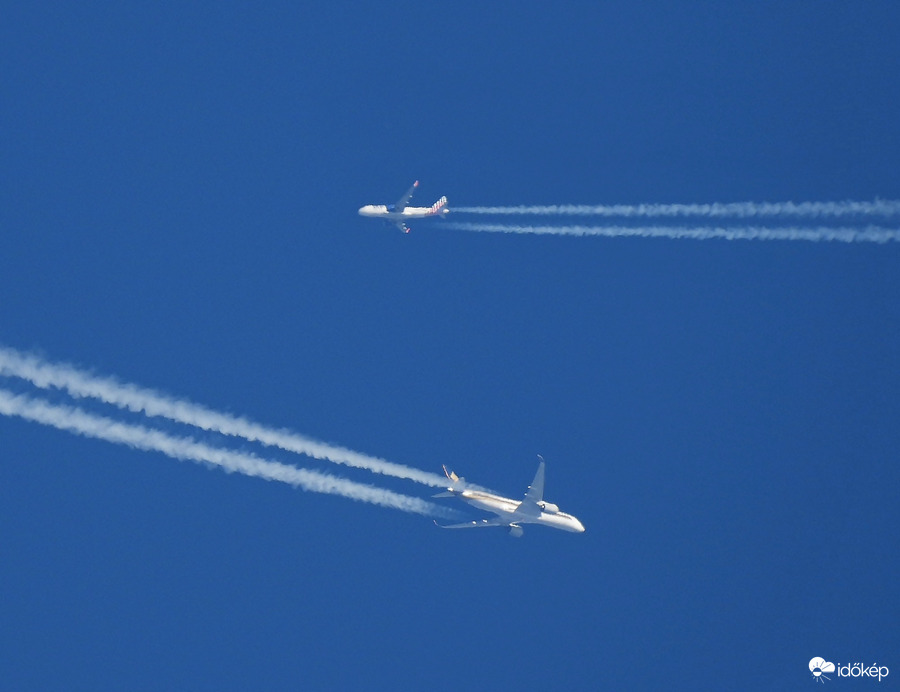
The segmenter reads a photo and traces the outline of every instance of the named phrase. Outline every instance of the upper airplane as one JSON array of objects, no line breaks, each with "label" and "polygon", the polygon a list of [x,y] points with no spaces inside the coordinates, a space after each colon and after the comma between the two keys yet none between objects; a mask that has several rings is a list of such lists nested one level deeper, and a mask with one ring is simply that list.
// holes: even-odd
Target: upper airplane
[{"label": "upper airplane", "polygon": [[406,220],[445,215],[449,212],[446,196],[441,197],[432,207],[413,207],[407,206],[420,181],[416,181],[395,205],[367,205],[360,208],[358,213],[362,216],[380,218],[393,223],[405,233],[409,233],[410,229],[406,224]]},{"label": "upper airplane", "polygon": [[586,530],[582,523],[572,515],[560,511],[558,506],[543,500],[545,463],[542,457],[533,481],[521,501],[510,499],[488,492],[468,487],[464,479],[449,471],[444,467],[445,474],[451,483],[446,492],[440,493],[434,497],[457,497],[471,505],[498,515],[493,518],[449,525],[437,525],[443,528],[454,529],[499,526],[508,528],[511,536],[520,537],[523,533],[522,524],[539,524],[572,532],[582,533]]}]

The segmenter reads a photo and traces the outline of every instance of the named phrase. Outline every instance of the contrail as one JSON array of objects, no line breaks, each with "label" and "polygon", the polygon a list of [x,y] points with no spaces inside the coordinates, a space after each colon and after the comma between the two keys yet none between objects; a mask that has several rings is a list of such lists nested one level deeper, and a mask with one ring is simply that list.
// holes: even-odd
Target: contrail
[{"label": "contrail", "polygon": [[508,206],[454,207],[452,212],[490,215],[593,216],[627,218],[676,217],[726,218],[749,219],[763,217],[767,218],[776,217],[831,219],[868,216],[889,217],[900,215],[900,200],[877,200],[870,202],[866,201],[761,203],[753,202],[696,204],[584,205]]},{"label": "contrail", "polygon": [[243,418],[216,412],[194,403],[169,397],[152,390],[121,382],[109,377],[97,377],[69,365],[50,363],[36,356],[23,354],[8,348],[0,347],[0,376],[16,377],[26,380],[37,387],[45,389],[55,388],[64,390],[75,398],[93,398],[129,411],[167,419],[225,435],[232,436],[339,464],[366,469],[372,472],[410,480],[434,487],[445,487],[446,479],[436,474],[429,473],[308,438],[287,430],[271,429]]},{"label": "contrail", "polygon": [[900,229],[890,229],[871,226],[862,228],[842,227],[818,227],[812,228],[790,227],[687,227],[645,226],[533,226],[447,222],[443,227],[465,231],[528,234],[621,237],[644,237],[677,239],[776,240],[802,240],[816,242],[830,241],[850,243],[886,243],[890,241],[900,241]]},{"label": "contrail", "polygon": [[176,459],[212,464],[227,471],[286,483],[307,491],[337,495],[351,499],[422,515],[448,517],[457,513],[421,499],[337,477],[258,458],[250,454],[212,447],[189,438],[172,437],[160,431],[95,415],[74,407],[53,404],[0,388],[0,414],[17,417],[88,437],[95,438],[145,451],[156,451]]}]

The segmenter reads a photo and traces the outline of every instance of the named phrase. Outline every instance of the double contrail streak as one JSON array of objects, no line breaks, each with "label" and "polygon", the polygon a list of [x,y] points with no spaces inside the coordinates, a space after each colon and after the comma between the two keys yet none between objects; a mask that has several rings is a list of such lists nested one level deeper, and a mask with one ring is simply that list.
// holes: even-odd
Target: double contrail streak
[{"label": "double contrail streak", "polygon": [[727,227],[607,226],[539,226],[450,222],[443,225],[448,228],[465,231],[525,234],[620,237],[637,237],[704,240],[709,239],[744,240],[802,240],[816,242],[831,241],[849,243],[886,243],[891,241],[900,242],[900,229],[891,229],[872,226],[859,228],[822,226],[813,228],[793,227]]},{"label": "double contrail streak", "polygon": [[142,450],[159,452],[172,458],[210,464],[228,471],[289,484],[307,491],[337,495],[351,499],[422,515],[449,517],[455,512],[418,498],[328,475],[259,458],[249,454],[213,447],[188,438],[173,437],[160,431],[95,415],[78,408],[46,402],[0,388],[0,414],[18,417],[69,432]]},{"label": "double contrail streak", "polygon": [[16,377],[24,380],[41,389],[60,388],[75,398],[92,398],[123,409],[153,417],[159,417],[205,430],[239,438],[334,463],[368,470],[372,472],[410,480],[434,487],[444,487],[447,481],[443,477],[311,439],[290,431],[268,428],[243,418],[213,411],[195,403],[166,396],[158,392],[118,381],[108,377],[98,377],[68,365],[51,363],[32,355],[23,354],[8,348],[0,347],[0,376]]},{"label": "double contrail streak", "polygon": [[747,202],[737,203],[685,204],[594,205],[503,206],[454,207],[453,213],[493,215],[589,216],[628,218],[681,217],[751,219],[776,217],[795,218],[835,219],[857,217],[891,217],[900,215],[900,200],[876,200],[871,202],[847,201],[838,202],[768,203]]}]

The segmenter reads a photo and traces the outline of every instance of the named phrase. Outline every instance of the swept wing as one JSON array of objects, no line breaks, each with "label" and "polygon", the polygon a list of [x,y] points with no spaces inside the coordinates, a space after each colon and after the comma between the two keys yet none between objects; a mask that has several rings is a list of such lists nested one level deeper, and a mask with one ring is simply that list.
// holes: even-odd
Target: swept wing
[{"label": "swept wing", "polygon": [[541,504],[543,499],[545,471],[545,463],[542,457],[540,457],[540,463],[533,481],[529,486],[522,501],[517,509],[517,513],[530,516],[539,516],[542,509]]},{"label": "swept wing", "polygon": [[451,529],[477,528],[482,527],[510,526],[509,522],[504,520],[499,517],[494,518],[477,520],[455,524],[445,525],[434,523],[441,528]]},{"label": "swept wing", "polygon": [[419,184],[418,180],[413,183],[413,184],[408,190],[398,201],[394,206],[393,211],[402,212],[408,205],[415,191]]}]

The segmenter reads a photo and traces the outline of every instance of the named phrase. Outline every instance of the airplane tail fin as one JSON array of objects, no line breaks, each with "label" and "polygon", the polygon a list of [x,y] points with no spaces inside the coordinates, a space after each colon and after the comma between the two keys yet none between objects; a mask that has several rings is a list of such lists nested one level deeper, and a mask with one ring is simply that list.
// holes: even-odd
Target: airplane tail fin
[{"label": "airplane tail fin", "polygon": [[433,495],[433,497],[453,497],[456,493],[465,489],[465,479],[460,477],[454,471],[449,471],[444,464],[443,468],[445,475],[451,484],[446,491]]},{"label": "airplane tail fin", "polygon": [[445,214],[449,212],[447,205],[448,201],[446,196],[442,196],[437,202],[430,207],[429,211],[429,215],[436,215]]}]

